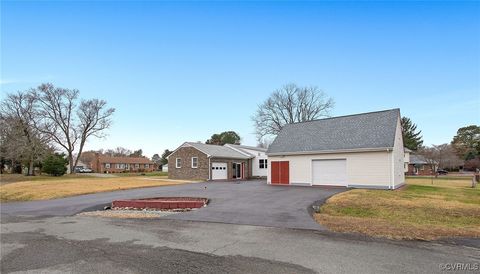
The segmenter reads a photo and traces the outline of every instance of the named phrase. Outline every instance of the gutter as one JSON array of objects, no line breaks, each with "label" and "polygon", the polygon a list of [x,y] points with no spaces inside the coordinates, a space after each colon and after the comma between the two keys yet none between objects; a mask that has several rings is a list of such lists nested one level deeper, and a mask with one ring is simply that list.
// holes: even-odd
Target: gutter
[{"label": "gutter", "polygon": [[277,156],[296,155],[301,155],[322,154],[329,154],[357,152],[381,152],[387,150],[387,153],[389,150],[393,150],[393,147],[384,147],[380,148],[370,148],[352,149],[334,150],[312,151],[303,151],[285,152],[271,153],[267,153],[267,156]]}]

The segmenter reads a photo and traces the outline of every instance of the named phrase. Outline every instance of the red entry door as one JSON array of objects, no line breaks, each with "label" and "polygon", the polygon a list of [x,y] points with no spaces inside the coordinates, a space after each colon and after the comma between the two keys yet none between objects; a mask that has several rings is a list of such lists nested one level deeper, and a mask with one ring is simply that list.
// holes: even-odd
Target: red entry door
[{"label": "red entry door", "polygon": [[273,161],[269,164],[271,164],[271,183],[274,184],[289,184],[289,162],[287,161]]}]

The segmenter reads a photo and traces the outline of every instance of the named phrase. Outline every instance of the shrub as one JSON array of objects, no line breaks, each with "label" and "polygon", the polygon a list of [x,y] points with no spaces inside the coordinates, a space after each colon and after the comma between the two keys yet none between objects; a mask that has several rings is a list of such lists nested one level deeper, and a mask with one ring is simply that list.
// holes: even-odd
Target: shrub
[{"label": "shrub", "polygon": [[67,170],[67,167],[68,161],[65,157],[65,154],[62,154],[56,153],[46,157],[42,164],[42,171],[53,176],[61,176],[65,174]]}]

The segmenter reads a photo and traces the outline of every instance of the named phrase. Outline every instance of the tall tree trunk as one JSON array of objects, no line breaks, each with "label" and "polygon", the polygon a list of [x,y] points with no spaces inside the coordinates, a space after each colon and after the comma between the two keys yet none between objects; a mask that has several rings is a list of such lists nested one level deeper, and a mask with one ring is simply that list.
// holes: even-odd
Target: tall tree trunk
[{"label": "tall tree trunk", "polygon": [[29,161],[28,171],[27,172],[27,176],[34,176],[34,162],[31,158]]},{"label": "tall tree trunk", "polygon": [[74,174],[75,172],[74,167],[73,154],[72,152],[68,152],[68,157],[70,170],[70,174]]},{"label": "tall tree trunk", "polygon": [[75,158],[74,166],[77,166],[79,159],[81,156],[82,151],[83,153],[83,149],[86,139],[86,137],[82,136],[78,153],[76,160]]}]

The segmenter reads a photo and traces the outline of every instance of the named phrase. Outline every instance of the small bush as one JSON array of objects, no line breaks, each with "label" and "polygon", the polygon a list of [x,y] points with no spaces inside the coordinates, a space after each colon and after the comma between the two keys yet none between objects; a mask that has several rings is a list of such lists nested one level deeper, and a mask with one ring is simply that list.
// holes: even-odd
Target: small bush
[{"label": "small bush", "polygon": [[65,174],[67,170],[67,167],[68,161],[65,157],[65,154],[62,154],[56,153],[51,155],[50,155],[43,161],[42,166],[42,171],[50,175],[55,176],[61,176]]}]

